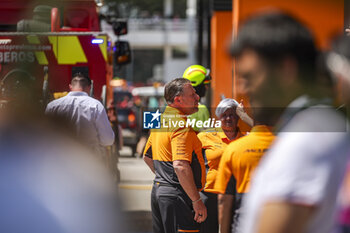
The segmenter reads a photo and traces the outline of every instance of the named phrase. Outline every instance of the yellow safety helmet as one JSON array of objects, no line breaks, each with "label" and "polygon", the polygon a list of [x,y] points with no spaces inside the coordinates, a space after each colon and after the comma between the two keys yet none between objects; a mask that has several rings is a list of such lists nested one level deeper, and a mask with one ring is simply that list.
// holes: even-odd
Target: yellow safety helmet
[{"label": "yellow safety helmet", "polygon": [[191,81],[192,86],[195,87],[203,83],[204,84],[209,84],[211,79],[210,74],[210,70],[200,65],[191,65],[185,70],[183,74],[183,78],[185,78]]}]

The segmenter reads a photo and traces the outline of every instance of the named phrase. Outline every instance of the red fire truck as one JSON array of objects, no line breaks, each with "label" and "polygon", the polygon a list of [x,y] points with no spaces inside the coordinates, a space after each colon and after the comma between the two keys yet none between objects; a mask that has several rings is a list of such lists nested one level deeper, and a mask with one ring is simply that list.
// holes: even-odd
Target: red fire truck
[{"label": "red fire truck", "polygon": [[[11,83],[14,72],[26,72],[25,76],[35,81],[38,90],[43,89],[42,101],[44,105],[54,97],[63,92],[69,91],[69,85],[72,75],[78,72],[88,75],[93,82],[93,86],[91,95],[98,99],[102,99],[105,104],[113,99],[113,89],[109,85],[113,75],[113,57],[117,64],[125,64],[130,60],[128,43],[120,41],[112,43],[106,33],[101,32],[98,11],[101,3],[94,0],[52,0],[48,1],[38,0],[0,0],[0,95],[6,88],[6,82]],[[108,148],[106,159],[111,160],[106,162],[118,179],[117,157],[118,153],[115,147]],[[119,36],[127,33],[125,22],[114,19],[113,24],[114,33]],[[112,113],[112,120],[116,117]]]},{"label": "red fire truck", "polygon": [[44,87],[44,92],[54,93],[68,91],[68,87],[72,74],[79,72],[88,74],[93,82],[93,97],[105,99],[108,89],[103,87],[113,78],[113,49],[112,44],[107,35],[101,32],[100,28],[98,10],[98,4],[93,0],[62,0],[48,1],[51,5],[42,5],[40,1],[16,0],[2,0],[0,5],[0,76],[2,81],[7,75],[14,70],[23,69],[36,79],[38,84]]}]

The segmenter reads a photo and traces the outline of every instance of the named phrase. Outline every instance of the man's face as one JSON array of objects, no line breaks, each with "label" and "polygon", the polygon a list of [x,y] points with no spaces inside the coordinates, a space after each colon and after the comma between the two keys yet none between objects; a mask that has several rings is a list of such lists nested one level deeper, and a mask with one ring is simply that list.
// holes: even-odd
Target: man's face
[{"label": "man's face", "polygon": [[264,63],[257,53],[251,50],[245,50],[236,60],[237,71],[239,88],[238,90],[241,94],[249,96],[252,107],[264,107],[265,104],[263,99],[267,93],[261,93],[265,88],[267,76],[267,72],[266,67]]},{"label": "man's face", "polygon": [[274,64],[269,64],[260,56],[256,52],[247,49],[238,57],[236,61],[239,86],[239,92],[250,97],[252,107],[285,107],[282,100],[286,93],[293,91],[293,87],[286,85],[287,77],[295,74],[295,67],[286,69],[283,65],[284,60]]},{"label": "man's face", "polygon": [[274,121],[283,110],[284,104],[284,97],[288,91],[285,89],[286,85],[283,85],[283,78],[281,77],[283,73],[277,64],[273,67],[265,62],[256,52],[247,49],[236,59],[236,63],[238,79],[238,92],[249,97],[255,120],[256,120],[262,123],[271,123],[270,119]]},{"label": "man's face", "polygon": [[196,93],[194,89],[191,85],[192,84],[185,84],[184,86],[182,95],[179,96],[179,107],[182,109],[183,113],[190,115],[198,111],[198,107],[199,97]]}]

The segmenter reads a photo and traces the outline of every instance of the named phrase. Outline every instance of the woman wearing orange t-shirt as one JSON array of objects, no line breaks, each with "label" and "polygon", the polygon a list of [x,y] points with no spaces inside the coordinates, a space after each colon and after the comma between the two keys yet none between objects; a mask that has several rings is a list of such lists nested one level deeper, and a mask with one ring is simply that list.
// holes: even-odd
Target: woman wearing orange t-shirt
[{"label": "woman wearing orange t-shirt", "polygon": [[[221,207],[218,214],[218,202],[217,193],[214,188],[215,181],[218,168],[222,154],[228,144],[242,136],[242,134],[238,127],[238,121],[240,118],[250,125],[253,125],[253,121],[243,110],[243,105],[238,103],[236,100],[227,98],[222,100],[218,105],[215,112],[216,115],[221,122],[221,128],[210,129],[198,134],[198,137],[202,143],[202,148],[205,159],[207,172],[206,183],[204,190],[201,193],[201,197],[207,208],[208,217],[206,221],[202,223],[201,230],[202,233],[217,233],[219,228],[219,219],[221,224],[226,221],[231,221],[231,218],[225,218],[226,214],[221,212]],[[223,198],[230,198],[230,194],[229,196]],[[233,197],[231,201],[232,204]]]}]

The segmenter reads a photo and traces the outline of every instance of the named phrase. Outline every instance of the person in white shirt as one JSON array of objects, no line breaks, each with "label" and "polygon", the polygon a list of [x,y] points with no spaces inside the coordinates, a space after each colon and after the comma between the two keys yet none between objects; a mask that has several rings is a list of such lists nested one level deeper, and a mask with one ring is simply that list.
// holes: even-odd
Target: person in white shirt
[{"label": "person in white shirt", "polygon": [[53,101],[48,104],[46,110],[46,114],[66,118],[73,126],[77,137],[92,148],[96,149],[102,146],[108,146],[113,144],[115,136],[107,116],[104,106],[97,100],[89,96],[88,94],[91,88],[91,80],[87,77],[80,73],[76,73],[73,77],[69,86],[71,91],[66,96]]},{"label": "person in white shirt", "polygon": [[329,233],[334,223],[335,201],[344,175],[350,148],[350,139],[346,129],[346,120],[341,114],[327,104],[324,94],[323,77],[317,75],[316,63],[317,53],[311,32],[294,18],[284,13],[275,12],[261,14],[252,18],[242,25],[232,47],[231,52],[236,59],[237,75],[244,83],[242,92],[248,94],[253,110],[254,120],[259,121],[266,119],[270,120],[270,125],[276,125],[278,134],[276,140],[259,165],[252,180],[250,191],[243,201],[241,224],[239,232],[248,233]]}]

